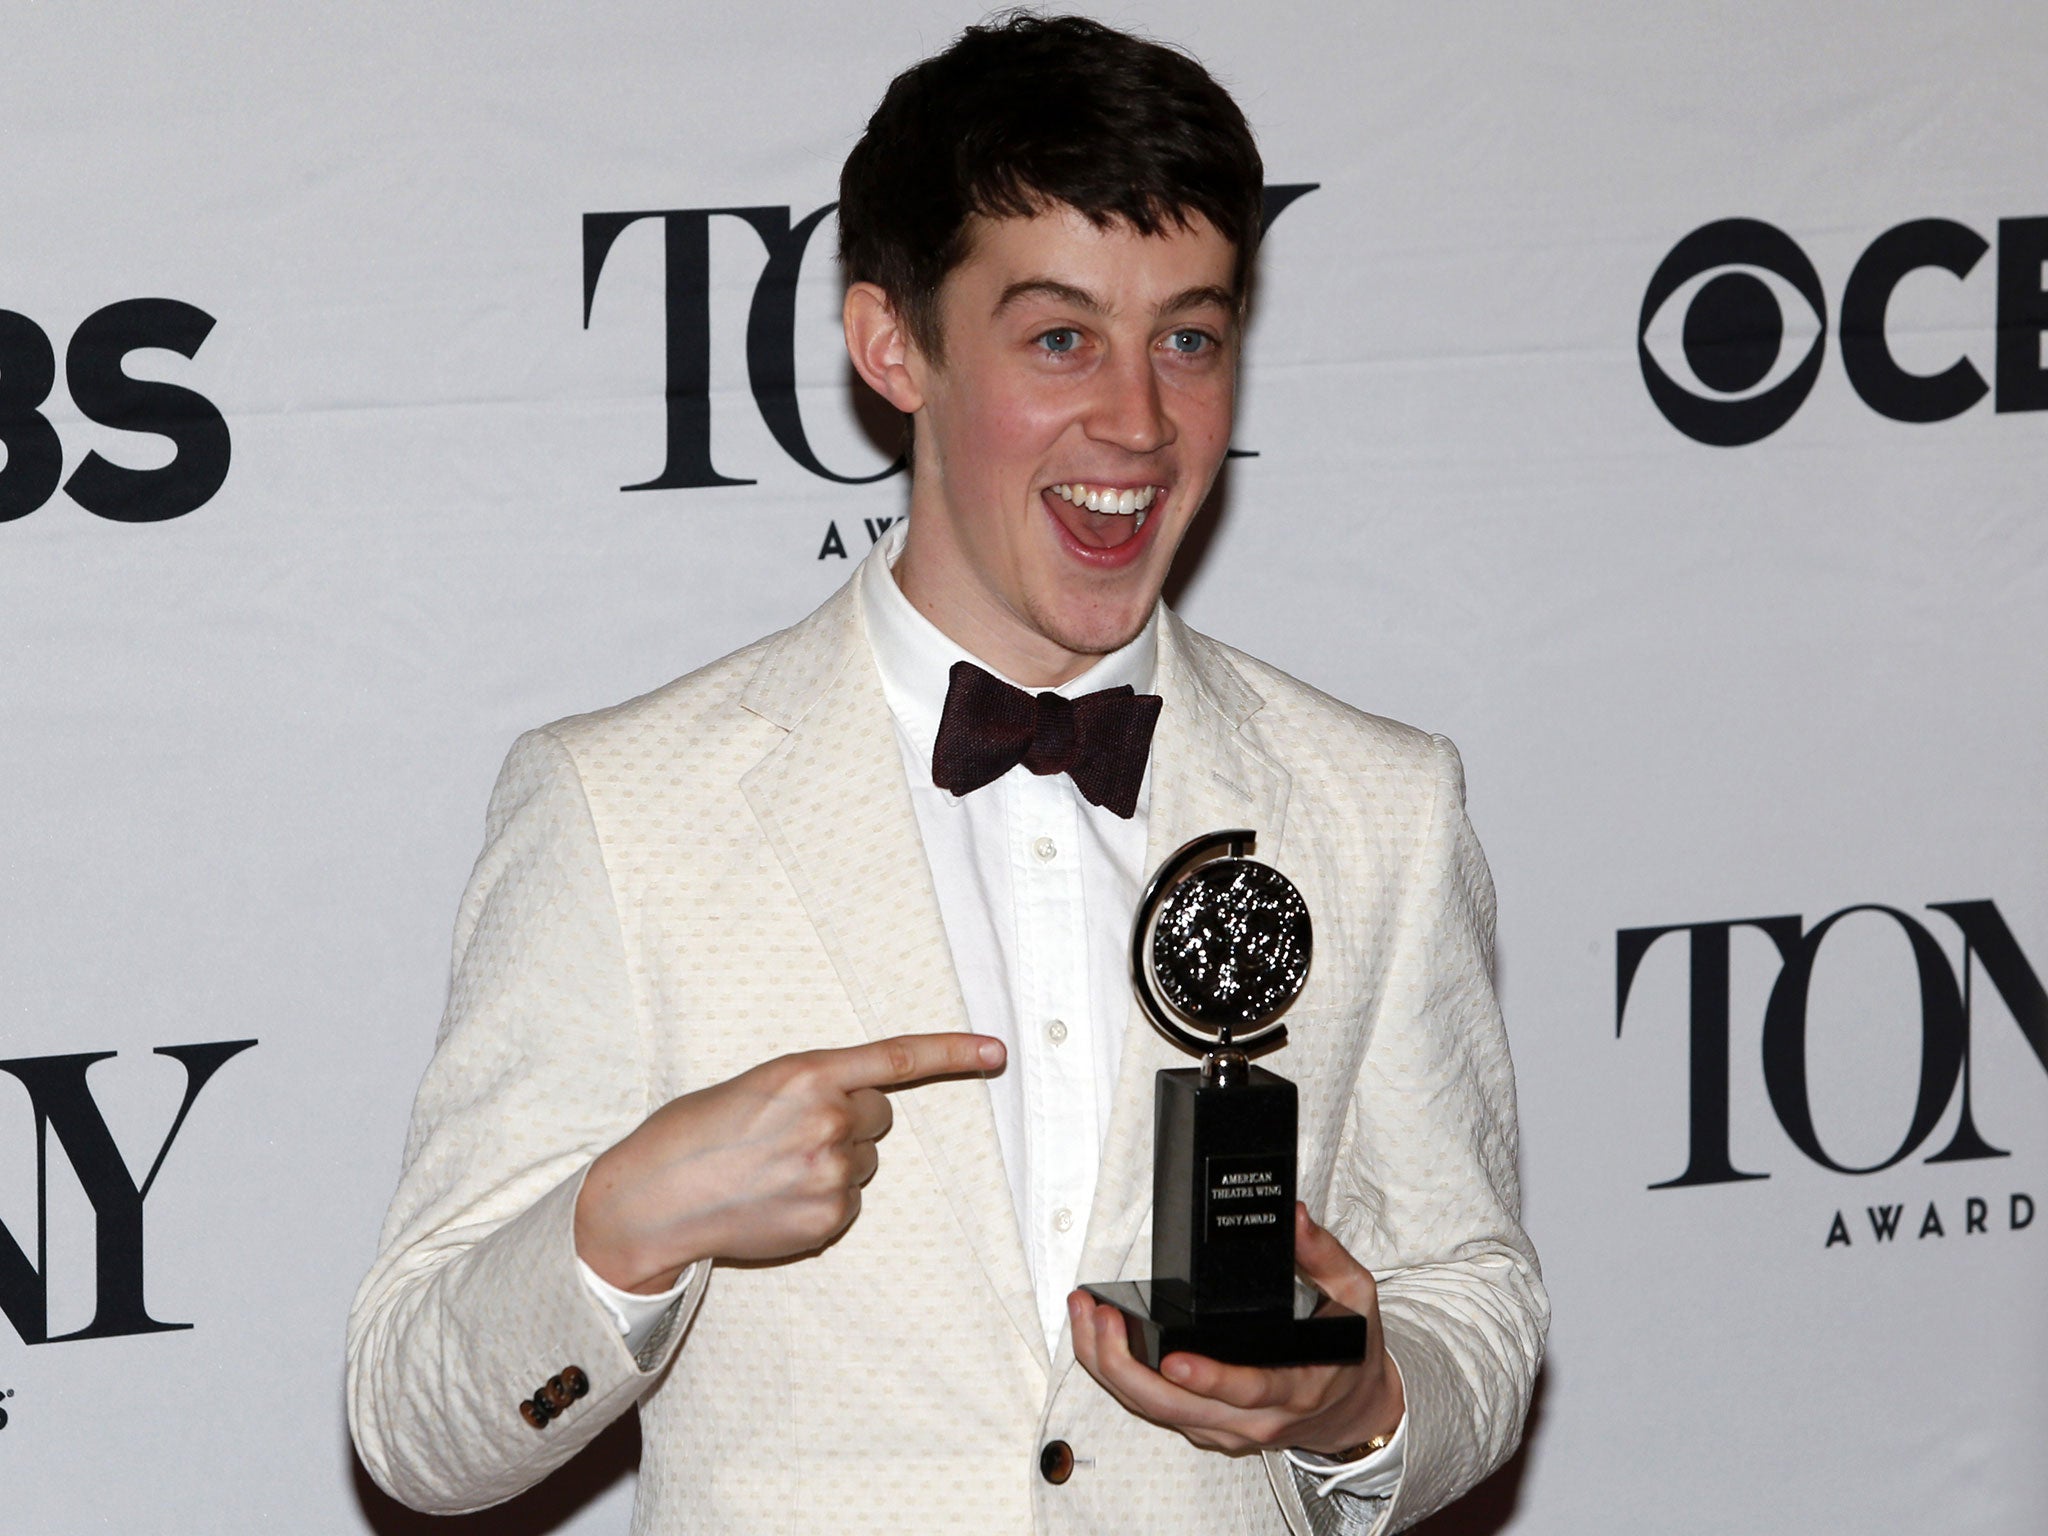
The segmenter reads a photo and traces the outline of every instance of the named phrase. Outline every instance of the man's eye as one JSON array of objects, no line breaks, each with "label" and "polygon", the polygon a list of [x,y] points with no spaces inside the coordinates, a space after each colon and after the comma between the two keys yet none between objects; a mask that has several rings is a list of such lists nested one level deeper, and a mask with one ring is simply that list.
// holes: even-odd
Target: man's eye
[{"label": "man's eye", "polygon": [[1078,348],[1080,338],[1078,332],[1072,328],[1054,328],[1040,335],[1039,342],[1047,351],[1057,354],[1071,353]]},{"label": "man's eye", "polygon": [[1196,355],[1213,345],[1213,338],[1203,331],[1191,329],[1182,329],[1171,333],[1168,338],[1169,349],[1184,355]]}]

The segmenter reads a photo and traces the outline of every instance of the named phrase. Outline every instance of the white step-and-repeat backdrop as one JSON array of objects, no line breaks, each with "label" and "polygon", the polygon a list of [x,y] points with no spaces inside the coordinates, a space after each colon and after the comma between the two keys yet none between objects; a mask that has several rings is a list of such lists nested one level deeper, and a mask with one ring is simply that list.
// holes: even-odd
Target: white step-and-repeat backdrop
[{"label": "white step-and-repeat backdrop", "polygon": [[[1551,1358],[1524,1453],[1436,1531],[2027,1535],[2048,1527],[2048,690],[2048,97],[2048,22],[2024,5],[1277,5],[1203,2],[1103,12],[1192,47],[1235,89],[1261,135],[1275,201],[1234,461],[1175,593],[1196,623],[1364,706],[1456,737],[1501,892],[1500,978],[1522,1085],[1527,1212],[1557,1306]],[[372,1249],[445,986],[448,933],[498,759],[521,728],[639,692],[809,611],[900,510],[905,483],[853,398],[837,337],[832,205],[839,162],[891,74],[978,16],[970,4],[67,6],[14,3],[0,46],[0,1522],[22,1532],[422,1531],[354,1468],[340,1405],[342,1319]],[[635,1442],[624,1428],[550,1488],[451,1530],[598,1532],[623,1528]]]}]

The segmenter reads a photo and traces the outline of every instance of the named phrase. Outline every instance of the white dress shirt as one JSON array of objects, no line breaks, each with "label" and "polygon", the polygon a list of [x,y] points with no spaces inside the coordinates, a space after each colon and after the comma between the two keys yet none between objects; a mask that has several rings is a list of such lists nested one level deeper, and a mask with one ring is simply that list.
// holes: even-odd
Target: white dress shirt
[{"label": "white dress shirt", "polygon": [[[896,732],[943,923],[973,1029],[1005,1042],[1009,1069],[988,1080],[994,1118],[1050,1355],[1057,1353],[1081,1254],[1131,999],[1125,943],[1143,881],[1151,775],[1148,767],[1135,815],[1126,819],[1086,801],[1065,774],[1038,776],[1019,764],[987,787],[959,797],[932,784],[933,747],[954,663],[973,659],[914,609],[888,572],[901,539],[861,571],[867,629]],[[1134,640],[1054,691],[1068,698],[1124,684],[1143,694],[1152,688],[1157,651],[1156,614]]]},{"label": "white dress shirt", "polygon": [[[1091,1209],[1126,1022],[1132,1015],[1126,940],[1143,885],[1152,774],[1149,765],[1133,817],[1123,818],[1084,799],[1066,774],[1040,776],[1019,765],[985,788],[958,797],[932,783],[933,748],[954,662],[974,659],[915,609],[890,574],[908,526],[901,520],[884,535],[858,572],[865,622],[904,763],[907,784],[970,1022],[975,1031],[1001,1039],[1009,1052],[1007,1069],[988,1080],[996,1128],[1049,1352],[1057,1356]],[[1391,1493],[1399,1480],[1406,1420],[1387,1448],[1351,1464],[1289,1452],[1320,1494],[1337,1488],[1374,1499]],[[1069,698],[1124,684],[1143,694],[1154,686],[1159,618],[1157,609],[1137,637],[1054,691]],[[611,1287],[585,1265],[584,1276],[635,1349],[686,1285],[688,1273],[661,1296],[638,1296]]]}]

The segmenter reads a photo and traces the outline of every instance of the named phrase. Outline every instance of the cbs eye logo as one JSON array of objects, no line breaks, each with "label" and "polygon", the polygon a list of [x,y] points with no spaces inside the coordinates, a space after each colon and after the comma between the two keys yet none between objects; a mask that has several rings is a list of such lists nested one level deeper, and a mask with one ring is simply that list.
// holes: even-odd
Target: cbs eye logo
[{"label": "cbs eye logo", "polygon": [[[1704,226],[1683,238],[1657,269],[1645,294],[1638,329],[1638,358],[1653,401],[1672,424],[1697,441],[1724,448],[1758,441],[1788,422],[1816,383],[1825,351],[1826,302],[1817,272],[1803,251],[1784,232],[1757,220],[1729,219]],[[1668,308],[1678,316],[1678,346],[1670,346],[1663,326]],[[1653,324],[1661,331],[1653,351]]]},{"label": "cbs eye logo", "polygon": [[[1672,426],[1699,442],[1727,448],[1757,442],[1786,424],[1815,387],[1827,352],[1828,304],[1814,263],[1791,237],[1769,223],[1729,218],[1703,226],[1679,240],[1654,273],[1643,298],[1637,333],[1639,363],[1652,400]],[[1858,259],[1843,289],[1837,328],[1844,374],[1868,407],[1891,420],[1924,424],[1958,416],[1993,391],[1972,360],[1960,356],[1933,373],[1908,369],[1895,354],[1886,328],[1893,297],[1907,276],[1932,269],[1966,280],[1992,245],[1970,228],[1946,219],[1921,219],[1896,226],[1875,239]],[[2048,410],[2048,217],[2001,220],[1996,267],[1995,403],[1997,413]]]}]

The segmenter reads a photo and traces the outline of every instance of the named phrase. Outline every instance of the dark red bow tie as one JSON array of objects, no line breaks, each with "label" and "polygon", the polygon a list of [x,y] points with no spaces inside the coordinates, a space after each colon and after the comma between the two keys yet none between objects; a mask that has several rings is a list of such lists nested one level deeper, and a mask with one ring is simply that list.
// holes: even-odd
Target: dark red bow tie
[{"label": "dark red bow tie", "polygon": [[1051,691],[1030,694],[963,660],[951,667],[949,689],[935,743],[932,763],[933,783],[959,797],[993,782],[1020,762],[1038,776],[1066,772],[1084,798],[1128,820],[1135,812],[1150,743],[1163,701],[1159,695],[1138,695],[1128,684],[1069,699]]}]

